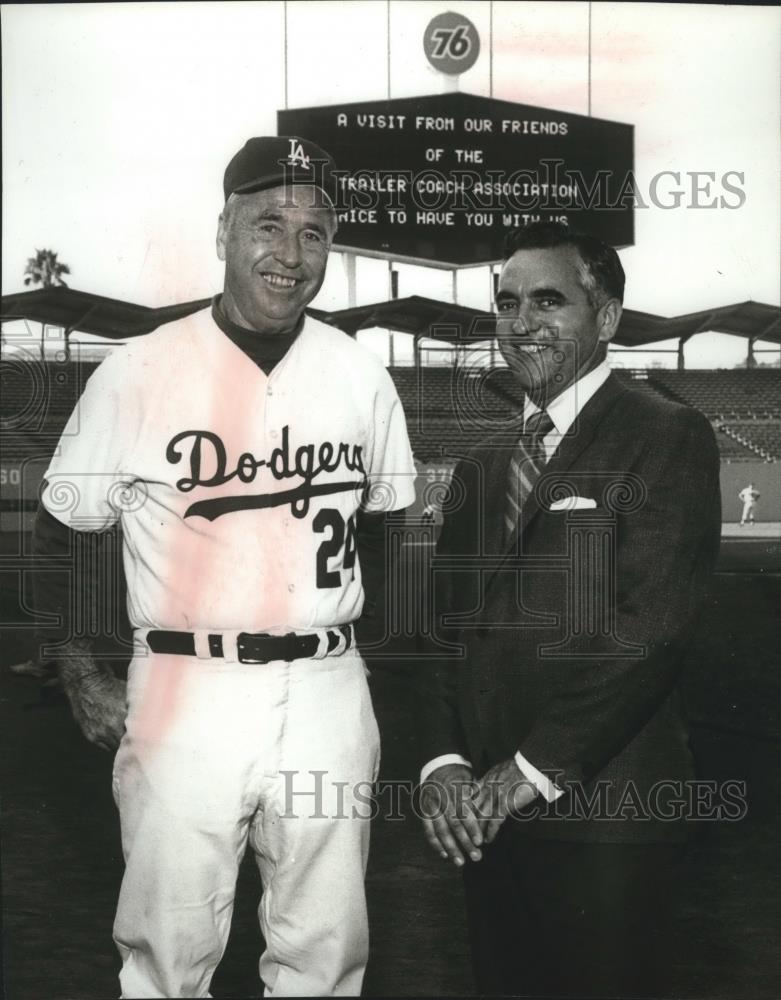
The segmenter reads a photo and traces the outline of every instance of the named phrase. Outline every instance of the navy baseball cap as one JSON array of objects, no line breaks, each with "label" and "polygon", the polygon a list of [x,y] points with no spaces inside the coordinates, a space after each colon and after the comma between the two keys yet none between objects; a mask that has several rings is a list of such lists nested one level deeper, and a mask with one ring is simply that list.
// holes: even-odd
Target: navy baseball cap
[{"label": "navy baseball cap", "polygon": [[296,136],[278,136],[274,137],[257,137],[249,139],[230,161],[225,171],[223,185],[225,200],[233,193],[242,194],[290,184],[311,185],[321,189],[333,202],[334,182],[332,174],[335,164],[331,156],[314,143]]}]

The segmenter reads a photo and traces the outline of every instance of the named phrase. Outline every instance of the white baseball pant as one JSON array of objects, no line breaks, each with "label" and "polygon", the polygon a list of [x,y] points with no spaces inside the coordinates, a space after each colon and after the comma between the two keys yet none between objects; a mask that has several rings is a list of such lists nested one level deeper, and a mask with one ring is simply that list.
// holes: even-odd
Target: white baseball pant
[{"label": "white baseball pant", "polygon": [[364,882],[369,842],[369,795],[379,767],[379,734],[371,703],[363,660],[356,650],[323,659],[250,664],[155,654],[134,658],[129,671],[127,728],[114,764],[113,789],[120,813],[125,868],[113,933],[123,962],[120,978],[123,997],[205,997],[228,938],[238,867],[248,842],[254,851],[264,888],[258,915],[266,946],[259,965],[266,996],[359,995],[369,950]]}]

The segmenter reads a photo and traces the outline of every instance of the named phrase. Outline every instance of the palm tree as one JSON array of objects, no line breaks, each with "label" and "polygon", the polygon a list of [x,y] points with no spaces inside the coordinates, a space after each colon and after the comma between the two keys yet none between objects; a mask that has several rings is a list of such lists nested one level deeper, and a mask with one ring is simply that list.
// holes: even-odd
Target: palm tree
[{"label": "palm tree", "polygon": [[44,249],[36,251],[36,256],[28,259],[25,271],[24,285],[40,285],[46,288],[57,286],[67,287],[67,283],[63,280],[62,275],[71,273],[69,266],[58,261],[56,252]]}]

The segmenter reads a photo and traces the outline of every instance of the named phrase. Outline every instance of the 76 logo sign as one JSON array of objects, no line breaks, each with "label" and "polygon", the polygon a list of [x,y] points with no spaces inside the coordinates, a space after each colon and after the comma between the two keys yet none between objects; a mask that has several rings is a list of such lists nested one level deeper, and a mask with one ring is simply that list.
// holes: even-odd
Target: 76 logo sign
[{"label": "76 logo sign", "polygon": [[441,59],[448,55],[456,59],[462,59],[467,56],[472,47],[472,43],[467,33],[467,25],[462,23],[451,29],[438,28],[431,34],[436,43],[431,56],[435,59]]},{"label": "76 logo sign", "polygon": [[453,75],[461,74],[472,67],[478,58],[480,46],[478,33],[473,23],[462,15],[448,12],[431,19],[424,33],[424,51],[431,64],[439,71]]}]

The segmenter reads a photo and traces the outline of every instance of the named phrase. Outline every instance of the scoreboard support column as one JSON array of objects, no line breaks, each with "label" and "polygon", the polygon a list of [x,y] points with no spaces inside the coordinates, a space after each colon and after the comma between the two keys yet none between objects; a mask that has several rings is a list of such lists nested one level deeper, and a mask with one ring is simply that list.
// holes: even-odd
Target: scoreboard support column
[{"label": "scoreboard support column", "polygon": [[356,265],[356,255],[353,253],[343,253],[344,266],[346,271],[348,290],[348,308],[354,308],[357,304],[357,288]]}]

